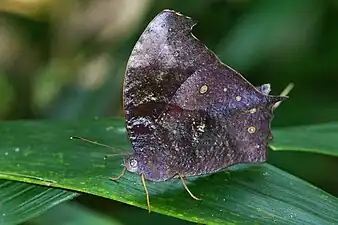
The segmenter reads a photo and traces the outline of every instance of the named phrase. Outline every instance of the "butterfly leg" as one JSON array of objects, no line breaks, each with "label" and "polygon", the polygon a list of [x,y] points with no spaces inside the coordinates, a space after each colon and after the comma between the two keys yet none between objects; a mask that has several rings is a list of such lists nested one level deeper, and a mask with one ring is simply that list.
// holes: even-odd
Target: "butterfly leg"
[{"label": "butterfly leg", "polygon": [[141,174],[141,176],[142,182],[145,190],[146,196],[146,198],[148,209],[149,214],[151,212],[150,201],[149,197],[149,193],[146,186],[145,179],[143,174]]},{"label": "butterfly leg", "polygon": [[190,195],[193,199],[197,200],[201,200],[201,199],[193,195],[187,186],[183,177],[181,174],[178,174],[184,187],[186,190]]},{"label": "butterfly leg", "polygon": [[126,167],[124,167],[124,168],[120,175],[116,177],[110,178],[112,181],[116,181],[120,179],[125,173],[126,171]]}]

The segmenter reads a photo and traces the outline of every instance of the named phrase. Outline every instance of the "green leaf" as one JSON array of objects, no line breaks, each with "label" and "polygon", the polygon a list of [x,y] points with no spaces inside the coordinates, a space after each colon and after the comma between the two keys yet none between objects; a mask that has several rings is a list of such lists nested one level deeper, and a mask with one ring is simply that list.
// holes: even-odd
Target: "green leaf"
[{"label": "green leaf", "polygon": [[48,209],[62,202],[73,198],[79,195],[76,193],[60,189],[51,188],[24,183],[2,180],[0,180],[0,225],[8,225],[17,224],[25,221],[31,218],[39,215],[44,212]]},{"label": "green leaf", "polygon": [[297,151],[317,153],[330,155],[334,156],[338,156],[338,123],[327,123],[329,124],[324,124],[305,126],[300,126],[296,127],[279,129],[274,131],[274,137],[273,142],[269,145],[272,149],[277,151],[282,150]]},{"label": "green leaf", "polygon": [[76,203],[73,202],[69,203],[64,203],[57,206],[50,210],[44,214],[30,221],[34,225],[66,225],[122,225],[122,223],[115,219],[106,216],[85,207]]},{"label": "green leaf", "polygon": [[[0,148],[1,178],[14,178],[7,173],[38,177],[39,179],[16,176],[16,179],[28,182],[79,191],[117,200],[129,204],[146,208],[145,195],[140,178],[137,174],[128,173],[117,182],[110,181],[108,177],[114,177],[120,174],[123,168],[121,164],[122,160],[120,156],[109,158],[108,162],[103,160],[104,154],[131,151],[122,119],[99,119],[92,121],[80,121],[76,122],[64,121],[45,121],[33,122],[29,121],[3,122],[0,128],[1,137]],[[164,214],[199,223],[216,224],[235,224],[252,223],[269,224],[273,222],[279,224],[331,224],[338,223],[338,200],[331,195],[299,179],[268,164],[247,166],[237,166],[227,171],[202,177],[188,179],[188,185],[193,193],[202,199],[202,201],[193,200],[186,192],[178,179],[157,183],[147,182],[150,195],[152,210]],[[75,134],[116,147],[116,151],[84,142],[68,139]]]}]

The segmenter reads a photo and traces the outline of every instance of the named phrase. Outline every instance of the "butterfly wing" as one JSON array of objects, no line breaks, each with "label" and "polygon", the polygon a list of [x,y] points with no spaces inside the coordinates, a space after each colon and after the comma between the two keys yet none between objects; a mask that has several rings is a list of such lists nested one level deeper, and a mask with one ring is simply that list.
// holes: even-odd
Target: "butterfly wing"
[{"label": "butterfly wing", "polygon": [[230,113],[226,116],[210,114],[207,110],[189,110],[183,109],[176,105],[169,105],[166,111],[162,115],[158,123],[162,126],[163,130],[167,131],[165,147],[169,153],[161,159],[162,163],[169,166],[166,170],[168,174],[180,173],[189,176],[205,174],[215,172],[239,163],[258,163],[266,161],[266,155],[268,142],[271,138],[270,123],[272,116],[271,111],[265,110],[275,103],[267,101],[266,105],[256,106],[255,111],[251,110],[238,110]]},{"label": "butterfly wing", "polygon": [[[164,150],[161,146],[165,137],[169,131],[164,131],[156,121],[163,111],[176,91],[180,86],[196,69],[196,67],[209,62],[200,60],[192,61],[192,56],[198,56],[203,45],[190,39],[190,30],[195,23],[190,19],[173,11],[165,10],[156,16],[148,25],[134,47],[127,64],[124,85],[123,102],[125,111],[126,127],[135,154],[143,158],[139,161],[149,162],[156,165],[156,160],[160,160]],[[187,53],[185,50],[187,45],[192,47]]]},{"label": "butterfly wing", "polygon": [[[165,10],[156,16],[149,24],[137,42],[131,54],[127,65],[124,86],[124,104],[127,121],[134,117],[153,116],[158,116],[163,110],[168,103],[175,92],[186,79],[196,70],[197,65],[203,62],[192,63],[191,56],[198,55],[202,45],[193,41],[187,37],[194,23],[192,20],[187,18],[172,11]],[[185,51],[187,45],[191,45],[192,49],[188,52]]]},{"label": "butterfly wing", "polygon": [[[181,143],[192,141],[199,144],[185,148],[185,155],[190,155],[190,157],[181,157],[180,165],[184,165],[179,169],[186,175],[196,175],[218,171],[234,164],[243,163],[258,163],[266,161],[267,146],[272,137],[270,126],[271,121],[273,118],[273,107],[276,103],[285,99],[283,96],[274,96],[268,95],[270,91],[270,85],[266,84],[259,87],[254,87],[238,74],[221,64],[216,64],[212,67],[207,69],[202,68],[190,76],[180,87],[170,101],[170,105],[174,105],[184,111],[191,117],[194,117],[199,122],[186,120],[186,127],[192,127],[192,131],[188,131],[183,136],[176,135],[174,141]],[[170,107],[165,114],[168,121],[174,121],[177,116]],[[168,122],[162,120],[164,125]],[[187,160],[194,163],[185,162]],[[199,112],[194,114],[190,112]]]},{"label": "butterfly wing", "polygon": [[[270,124],[271,114],[271,105],[275,102],[283,99],[279,97],[268,96],[266,92],[256,89],[238,73],[220,62],[216,56],[191,34],[191,29],[196,23],[189,18],[173,11],[165,10],[155,17],[145,30],[134,47],[127,65],[124,86],[124,104],[128,135],[132,144],[134,152],[141,160],[140,169],[149,179],[156,180],[166,179],[178,172],[190,175],[204,173],[201,168],[193,168],[193,163],[204,162],[211,157],[218,158],[220,163],[213,165],[219,169],[221,162],[223,167],[240,161],[251,162],[239,156],[237,150],[248,151],[253,151],[253,144],[260,145],[259,150],[264,152],[251,161],[265,161],[266,143],[262,136],[270,134],[270,130],[265,128]],[[255,136],[249,136],[248,130],[249,126],[255,126]],[[256,108],[256,117],[246,113],[252,108]],[[203,159],[204,155],[210,157]]]},{"label": "butterfly wing", "polygon": [[155,135],[161,136],[161,134],[156,134],[158,128],[155,120],[163,112],[178,88],[189,77],[199,68],[208,65],[214,61],[215,57],[212,55],[204,56],[205,46],[192,37],[190,32],[195,23],[192,19],[170,10],[164,10],[151,21],[142,34],[134,47],[127,64],[124,85],[123,101],[128,134],[135,152],[142,152],[142,149],[147,148],[148,153],[159,152],[153,148]]}]

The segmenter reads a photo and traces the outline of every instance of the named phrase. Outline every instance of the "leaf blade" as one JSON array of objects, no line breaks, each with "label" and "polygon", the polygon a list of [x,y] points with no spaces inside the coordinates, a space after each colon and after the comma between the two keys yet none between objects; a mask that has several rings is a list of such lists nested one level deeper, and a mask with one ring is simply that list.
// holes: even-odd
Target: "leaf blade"
[{"label": "leaf blade", "polygon": [[19,182],[0,180],[0,197],[1,201],[0,216],[0,224],[5,225],[9,225],[18,224],[41,214],[50,208],[58,204],[71,199],[79,195],[78,193],[71,192],[66,190],[51,188],[40,186]]},{"label": "leaf blade", "polygon": [[[327,224],[338,223],[338,214],[334,210],[338,205],[338,200],[329,194],[299,179],[268,164],[247,166],[236,166],[227,171],[203,177],[188,179],[188,185],[192,192],[203,200],[195,201],[186,193],[179,180],[173,179],[167,182],[155,183],[147,182],[153,211],[198,223],[219,224],[237,224],[257,222],[261,223],[294,224],[304,223],[309,224]],[[47,121],[31,122],[13,122],[0,126],[0,132],[4,134],[2,143],[0,143],[0,161],[3,172],[34,176],[56,181],[51,186],[88,193],[116,200],[139,207],[146,208],[144,192],[139,175],[128,173],[117,183],[107,178],[118,175],[122,171],[121,158],[112,158],[106,162],[102,158],[112,150],[82,142],[69,140],[69,136],[80,135],[116,147],[116,151],[131,151],[125,131],[123,119],[102,119],[102,120],[74,122],[51,122]],[[20,136],[29,133],[24,140],[14,142],[13,133]],[[24,178],[26,182],[37,183],[41,184],[41,180]],[[14,179],[23,180],[23,178],[17,177]]]},{"label": "leaf blade", "polygon": [[294,127],[278,129],[274,130],[274,139],[270,145],[271,148],[276,151],[294,151],[309,152],[329,155],[334,156],[338,156],[338,123],[326,123],[328,124],[323,124],[303,126]]}]

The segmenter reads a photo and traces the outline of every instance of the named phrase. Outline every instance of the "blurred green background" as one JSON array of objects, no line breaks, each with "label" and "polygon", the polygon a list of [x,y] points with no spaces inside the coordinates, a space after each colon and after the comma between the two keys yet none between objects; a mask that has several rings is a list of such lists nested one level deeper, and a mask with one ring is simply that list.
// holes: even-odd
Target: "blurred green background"
[{"label": "blurred green background", "polygon": [[[122,86],[124,71],[128,57],[135,43],[145,27],[157,13],[167,8],[176,10],[198,21],[192,33],[218,55],[221,60],[244,75],[255,86],[265,83],[272,83],[272,94],[278,94],[292,81],[296,86],[290,94],[290,99],[286,101],[276,110],[273,127],[324,123],[338,120],[338,1],[302,0],[271,1],[267,0],[252,1],[248,0],[164,0],[160,1],[146,0],[1,0],[0,7],[0,115],[2,120],[37,119],[68,119],[91,118],[98,116],[123,116],[122,105]],[[82,195],[73,201],[61,204],[39,217],[25,223],[30,225],[49,224],[88,224],[92,220],[99,224],[133,224],[134,219],[138,217],[138,224],[146,224],[159,222],[163,224],[187,224],[189,223],[154,213],[150,215],[145,211],[116,202],[87,195]],[[269,162],[305,180],[338,197],[338,158],[321,155],[292,152],[270,152],[269,156]],[[108,214],[113,208],[116,214]]]}]

